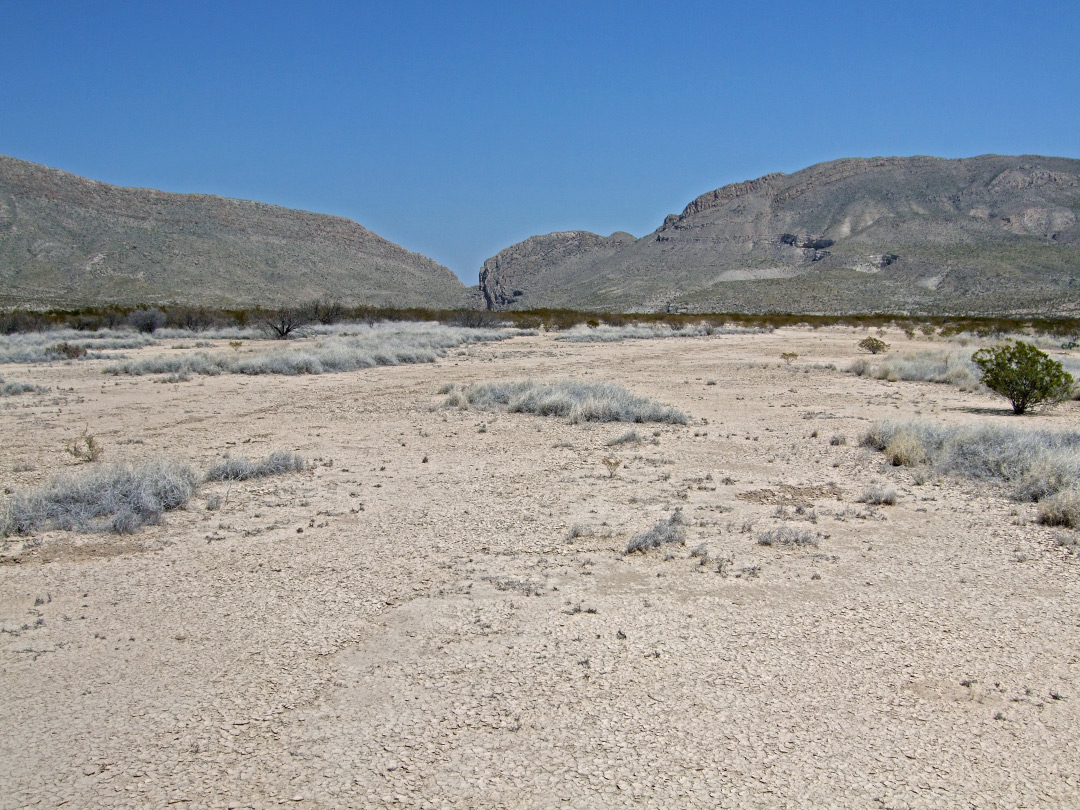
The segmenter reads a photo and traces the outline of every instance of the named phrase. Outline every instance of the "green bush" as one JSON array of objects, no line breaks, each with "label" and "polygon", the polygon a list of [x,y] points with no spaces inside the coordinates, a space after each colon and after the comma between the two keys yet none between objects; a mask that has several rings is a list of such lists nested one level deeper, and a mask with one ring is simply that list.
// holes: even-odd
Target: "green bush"
[{"label": "green bush", "polygon": [[860,341],[857,345],[859,349],[866,351],[874,355],[888,351],[889,345],[880,339],[875,337],[867,337]]},{"label": "green bush", "polygon": [[1028,409],[1042,405],[1051,406],[1070,397],[1074,382],[1072,376],[1064,371],[1062,364],[1054,360],[1034,346],[1017,340],[1015,345],[981,349],[973,354],[972,361],[981,369],[981,382],[989,389],[1009,399],[1016,415],[1024,414]]}]

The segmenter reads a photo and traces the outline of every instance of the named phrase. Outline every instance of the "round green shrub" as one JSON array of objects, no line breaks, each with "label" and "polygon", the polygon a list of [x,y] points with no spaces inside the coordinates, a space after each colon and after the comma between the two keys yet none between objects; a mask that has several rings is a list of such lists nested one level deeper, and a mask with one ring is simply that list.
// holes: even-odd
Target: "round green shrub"
[{"label": "round green shrub", "polygon": [[1032,408],[1042,405],[1050,406],[1069,398],[1074,384],[1072,376],[1065,372],[1062,365],[1034,346],[1017,340],[1015,345],[980,349],[972,355],[972,360],[981,370],[980,381],[989,389],[1009,399],[1015,414],[1020,415]]}]

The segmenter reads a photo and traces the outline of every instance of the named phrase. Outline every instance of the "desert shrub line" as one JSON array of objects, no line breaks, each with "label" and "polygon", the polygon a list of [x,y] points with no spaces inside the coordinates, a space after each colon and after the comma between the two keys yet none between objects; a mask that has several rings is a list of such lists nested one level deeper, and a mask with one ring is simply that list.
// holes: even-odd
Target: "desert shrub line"
[{"label": "desert shrub line", "polygon": [[595,325],[583,324],[572,327],[556,337],[556,341],[578,343],[603,343],[620,342],[626,340],[645,340],[684,337],[697,337],[717,335],[752,334],[768,333],[767,329],[756,327],[718,326],[705,322],[694,324],[641,324],[615,325],[599,324]]},{"label": "desert shrub line", "polygon": [[234,351],[213,353],[201,352],[127,360],[107,366],[104,372],[115,375],[178,374],[216,375],[225,373],[251,375],[269,374],[292,375],[344,372],[379,366],[434,362],[451,348],[474,343],[504,340],[519,335],[521,331],[501,329],[476,329],[429,324],[381,324],[374,326],[360,326],[351,333],[330,334],[310,344],[239,355]]}]

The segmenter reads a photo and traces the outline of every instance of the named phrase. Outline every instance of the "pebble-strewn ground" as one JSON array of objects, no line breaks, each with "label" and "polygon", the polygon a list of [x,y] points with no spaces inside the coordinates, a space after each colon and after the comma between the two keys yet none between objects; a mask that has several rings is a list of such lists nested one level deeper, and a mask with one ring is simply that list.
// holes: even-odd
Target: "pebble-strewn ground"
[{"label": "pebble-strewn ground", "polygon": [[[0,580],[0,808],[57,807],[748,808],[915,808],[1080,807],[1080,569],[1056,530],[1034,523],[1035,505],[1012,502],[1000,488],[888,467],[858,440],[879,417],[1077,429],[1080,402],[1018,421],[1003,400],[942,385],[871,380],[842,373],[863,331],[793,329],[764,334],[593,344],[559,344],[548,334],[457,350],[435,364],[306,377],[212,377],[176,384],[102,375],[106,361],[0,368],[6,378],[53,388],[0,400],[0,481],[12,490],[40,484],[54,472],[79,466],[63,447],[87,429],[113,461],[166,456],[205,469],[227,454],[256,460],[279,448],[315,462],[312,471],[242,483],[205,485],[186,509],[131,537],[50,533],[35,550],[8,543]],[[607,445],[632,426],[442,409],[442,384],[525,378],[613,381],[688,412],[689,426],[635,426],[644,442]],[[627,540],[680,508],[686,518],[687,544],[624,557]],[[758,546],[757,533],[783,525],[809,531],[817,547]],[[895,506],[868,506],[858,499],[875,484],[898,491]],[[935,345],[890,333],[895,353]]]}]

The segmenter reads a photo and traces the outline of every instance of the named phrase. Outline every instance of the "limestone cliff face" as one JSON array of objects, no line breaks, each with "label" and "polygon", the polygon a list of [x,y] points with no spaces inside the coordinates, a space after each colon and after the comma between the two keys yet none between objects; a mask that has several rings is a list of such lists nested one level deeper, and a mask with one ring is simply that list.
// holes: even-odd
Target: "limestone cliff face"
[{"label": "limestone cliff face", "polygon": [[239,306],[284,304],[326,296],[349,304],[456,307],[465,305],[466,289],[449,269],[388,241],[349,219],[235,199],[116,187],[10,157],[0,156],[0,304],[67,306],[119,303],[176,303]]},{"label": "limestone cliff face", "polygon": [[[529,239],[485,263],[484,287],[489,307],[572,307],[594,309],[640,310],[841,312],[874,311],[1071,314],[1080,311],[1080,161],[1066,158],[989,155],[955,160],[919,156],[845,159],[819,164],[792,174],[773,174],[713,190],[691,201],[680,214],[669,215],[655,232],[605,253],[598,249],[597,238],[560,241],[557,250],[531,250]],[[504,291],[512,287],[521,293],[508,299]],[[527,276],[529,284],[506,281]]]},{"label": "limestone cliff face", "polygon": [[592,264],[616,255],[621,249],[635,241],[631,234],[618,232],[606,237],[586,231],[567,231],[532,237],[503,250],[495,256],[486,260],[480,272],[479,283],[488,310],[501,310],[513,308],[521,301],[547,295],[548,268],[560,266],[564,273],[586,273]]}]

